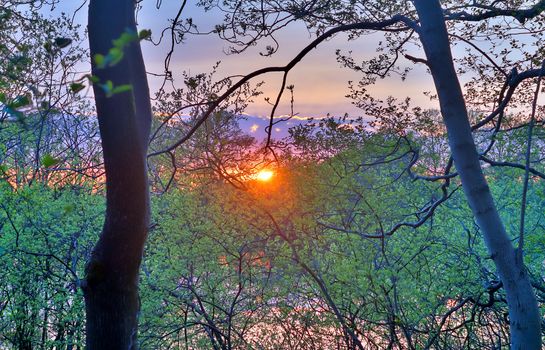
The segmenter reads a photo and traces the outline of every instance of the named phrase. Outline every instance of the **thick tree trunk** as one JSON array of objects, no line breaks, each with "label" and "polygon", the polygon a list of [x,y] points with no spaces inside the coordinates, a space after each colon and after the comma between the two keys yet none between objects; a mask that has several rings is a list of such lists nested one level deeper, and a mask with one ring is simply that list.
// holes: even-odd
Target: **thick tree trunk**
[{"label": "thick tree trunk", "polygon": [[438,0],[413,0],[420,20],[419,35],[425,51],[429,67],[434,80],[440,103],[441,110],[448,134],[448,138],[456,169],[460,175],[465,194],[477,222],[482,231],[486,245],[493,260],[504,287],[506,293],[509,310],[511,341],[512,349],[541,349],[540,315],[535,296],[523,262],[519,259],[499,215],[481,168],[476,147],[472,135],[466,107],[459,81],[454,68],[447,31],[441,6]]},{"label": "thick tree trunk", "polygon": [[[107,205],[105,221],[101,235],[86,269],[86,279],[83,286],[86,305],[86,342],[88,350],[137,349],[136,339],[139,307],[138,282],[140,264],[149,221],[149,197],[146,159],[151,117],[151,108],[145,68],[139,42],[135,41],[125,48],[123,60],[113,66],[100,69],[93,63],[93,73],[100,81],[93,86],[101,135],[106,175]],[[89,33],[91,58],[98,54],[107,55],[115,40],[125,32],[136,33],[134,0],[91,0],[89,10]],[[127,84],[132,85],[132,90],[115,94],[108,98],[100,84],[112,81],[114,87]]]}]

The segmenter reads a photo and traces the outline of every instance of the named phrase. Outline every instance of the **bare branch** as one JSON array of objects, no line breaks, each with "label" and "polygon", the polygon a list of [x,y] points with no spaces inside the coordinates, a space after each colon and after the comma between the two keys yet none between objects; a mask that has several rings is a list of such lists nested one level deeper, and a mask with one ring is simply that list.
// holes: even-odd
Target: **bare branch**
[{"label": "bare branch", "polygon": [[472,7],[488,10],[488,11],[478,14],[472,14],[465,11],[445,14],[445,19],[448,20],[475,21],[480,21],[491,18],[498,17],[510,17],[514,18],[523,25],[528,20],[536,17],[542,13],[545,9],[545,0],[541,0],[533,6],[527,9],[501,9],[490,6],[486,6],[478,4],[475,1],[472,5]]},{"label": "bare branch", "polygon": [[286,66],[268,67],[257,70],[245,76],[232,86],[223,94],[214,101],[209,102],[209,106],[202,116],[198,118],[192,128],[179,140],[170,146],[164,149],[150,153],[148,157],[156,156],[173,150],[188,140],[206,120],[216,108],[234,92],[252,79],[266,73],[279,72],[287,73],[301,61],[304,57],[321,43],[335,34],[342,32],[358,30],[383,30],[388,27],[399,23],[403,23],[409,28],[414,28],[415,23],[407,17],[400,15],[395,15],[390,19],[378,22],[361,22],[338,26],[327,31],[314,40],[297,54]]}]

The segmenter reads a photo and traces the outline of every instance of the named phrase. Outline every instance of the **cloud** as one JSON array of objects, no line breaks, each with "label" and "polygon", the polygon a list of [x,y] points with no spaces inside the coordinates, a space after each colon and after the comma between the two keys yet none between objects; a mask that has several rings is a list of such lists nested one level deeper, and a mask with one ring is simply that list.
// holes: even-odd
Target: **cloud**
[{"label": "cloud", "polygon": [[[275,119],[284,119],[288,120],[288,119],[296,121],[306,121],[310,119],[317,120],[326,119],[333,116],[341,116],[341,114],[337,115],[329,115],[325,114],[319,115],[318,114],[314,115],[308,115],[304,116],[300,115],[296,115],[280,114],[282,115],[277,115],[272,118]],[[241,115],[250,118],[258,118],[263,120],[270,121],[270,115],[265,115],[242,112]]]}]

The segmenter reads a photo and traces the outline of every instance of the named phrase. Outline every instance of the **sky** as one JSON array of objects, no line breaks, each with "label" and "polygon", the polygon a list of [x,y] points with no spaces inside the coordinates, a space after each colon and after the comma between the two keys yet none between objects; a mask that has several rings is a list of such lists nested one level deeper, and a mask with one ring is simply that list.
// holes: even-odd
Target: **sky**
[{"label": "sky", "polygon": [[[323,43],[294,68],[288,77],[288,85],[293,84],[295,88],[295,98],[294,111],[299,117],[309,117],[320,118],[328,115],[341,116],[347,113],[352,116],[362,116],[362,112],[351,103],[345,96],[348,92],[348,81],[357,81],[361,78],[354,72],[341,66],[336,60],[335,50],[340,49],[345,52],[351,50],[356,58],[368,58],[376,53],[376,44],[380,37],[380,33],[348,42],[345,35],[339,34],[330,41]],[[183,70],[193,74],[209,72],[216,61],[221,61],[217,74],[218,79],[226,76],[244,74],[263,67],[285,65],[304,47],[312,41],[313,37],[301,22],[287,26],[276,36],[281,48],[271,57],[264,57],[259,54],[269,42],[262,42],[242,54],[230,55],[224,54],[229,45],[213,34],[208,35],[188,36],[184,43],[177,47],[171,62],[171,68],[175,78],[181,78]],[[378,98],[385,98],[391,95],[402,98],[409,95],[416,104],[426,107],[434,107],[427,97],[422,93],[433,89],[432,81],[423,67],[417,67],[402,84],[399,78],[379,81],[372,87],[371,93]],[[270,97],[273,102],[280,86],[281,73],[274,73],[258,78],[252,82],[264,81],[263,92],[245,112],[249,117],[249,121],[243,123],[245,131],[257,134],[262,131],[271,112],[271,107],[265,102],[264,97]],[[156,0],[145,0],[138,16],[139,29],[151,29],[155,39],[176,13],[181,1],[163,0],[160,9],[156,9]],[[194,6],[194,0],[189,0],[183,16],[192,18],[201,31],[206,31],[221,23],[222,15],[219,11],[206,12],[201,8]],[[167,50],[166,45],[156,46],[144,41],[142,48],[148,72],[162,73],[165,55]],[[54,16],[61,12],[72,13],[81,5],[81,1],[61,1],[49,15]],[[275,116],[280,116],[290,113],[289,94],[285,94]],[[75,16],[75,21],[85,27],[87,19],[87,4]],[[156,91],[161,84],[162,79],[149,76],[151,92]],[[280,131],[283,135],[287,126]]]},{"label": "sky", "polygon": [[[334,115],[353,114],[361,114],[345,96],[349,91],[348,80],[358,81],[360,76],[346,68],[342,68],[336,60],[335,50],[352,51],[355,57],[368,58],[376,53],[376,43],[381,39],[380,34],[347,43],[345,35],[341,34],[312,51],[289,75],[288,84],[295,85],[295,112],[302,116],[323,116],[329,113]],[[207,72],[217,60],[222,60],[217,77],[234,74],[246,74],[251,71],[268,66],[286,64],[304,47],[312,41],[313,37],[302,23],[296,23],[279,32],[277,38],[280,44],[280,50],[271,57],[264,57],[259,54],[269,42],[260,43],[243,54],[233,55],[224,54],[229,45],[214,35],[188,37],[185,43],[178,48],[173,59],[173,72],[180,74],[184,70],[194,73]],[[177,9],[178,1],[164,1],[159,11],[152,8],[139,14],[139,25],[143,28],[150,28],[157,33],[165,24],[165,19],[173,16]],[[431,81],[423,69],[418,68],[403,88],[408,94],[413,95],[417,102],[425,103],[429,100],[422,93],[422,86],[429,88]],[[201,30],[205,31],[221,21],[223,15],[218,12],[204,12],[200,7],[188,6],[186,16],[191,17]],[[161,69],[164,58],[164,50],[150,49],[144,45],[143,49],[149,69]],[[386,97],[392,94],[399,94],[399,85],[389,81],[382,81],[375,85],[373,93],[378,97]],[[262,78],[266,83],[264,87],[265,95],[274,99],[280,83],[281,73],[274,73]],[[246,113],[253,115],[269,115],[270,109],[261,97]],[[278,113],[283,114],[289,113],[289,95],[285,94],[285,100]]]}]

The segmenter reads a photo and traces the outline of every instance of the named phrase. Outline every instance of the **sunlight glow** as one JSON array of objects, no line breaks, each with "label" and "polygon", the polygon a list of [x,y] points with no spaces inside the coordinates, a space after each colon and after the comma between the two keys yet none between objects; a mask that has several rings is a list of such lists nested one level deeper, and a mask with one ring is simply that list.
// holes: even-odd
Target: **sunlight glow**
[{"label": "sunlight glow", "polygon": [[257,174],[256,179],[260,181],[269,181],[273,177],[274,173],[273,171],[267,169],[263,169]]}]

